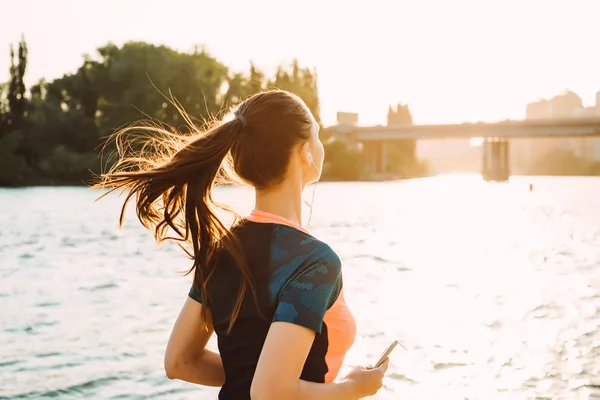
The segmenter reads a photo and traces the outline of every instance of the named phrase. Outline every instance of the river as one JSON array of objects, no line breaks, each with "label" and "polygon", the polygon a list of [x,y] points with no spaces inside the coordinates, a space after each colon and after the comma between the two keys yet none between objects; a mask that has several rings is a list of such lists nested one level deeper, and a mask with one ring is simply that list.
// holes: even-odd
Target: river
[{"label": "river", "polygon": [[[358,337],[346,360],[346,366],[372,362],[391,339],[398,339],[407,348],[394,351],[387,379],[377,399],[600,399],[600,178],[512,178],[510,183],[490,184],[473,175],[451,175],[410,181],[359,183],[322,183],[317,186],[310,231],[336,249],[344,264],[345,294],[358,322]],[[212,399],[218,391],[166,379],[162,366],[164,348],[174,320],[186,297],[191,278],[179,274],[190,266],[189,261],[175,245],[156,246],[149,233],[141,229],[130,209],[123,232],[118,230],[119,200],[115,195],[94,203],[97,193],[85,188],[48,188],[0,189],[0,399]],[[220,188],[216,197],[246,213],[253,205],[249,188]]]}]

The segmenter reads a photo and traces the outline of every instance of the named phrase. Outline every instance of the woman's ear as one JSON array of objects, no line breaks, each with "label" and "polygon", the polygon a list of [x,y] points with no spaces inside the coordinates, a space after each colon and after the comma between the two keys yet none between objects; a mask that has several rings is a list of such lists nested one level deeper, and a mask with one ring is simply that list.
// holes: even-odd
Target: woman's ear
[{"label": "woman's ear", "polygon": [[310,147],[308,142],[304,142],[300,147],[300,155],[302,162],[311,165],[313,164],[312,155],[310,151]]}]

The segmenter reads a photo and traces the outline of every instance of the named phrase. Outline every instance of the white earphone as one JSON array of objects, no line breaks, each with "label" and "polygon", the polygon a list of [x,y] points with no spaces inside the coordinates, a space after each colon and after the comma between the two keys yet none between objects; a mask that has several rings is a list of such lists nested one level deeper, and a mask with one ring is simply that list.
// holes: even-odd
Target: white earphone
[{"label": "white earphone", "polygon": [[[310,212],[307,224],[309,226],[312,218],[312,205],[314,202],[315,193],[316,189],[316,183],[313,188],[312,199],[310,204],[306,200],[305,203],[309,208]],[[307,158],[311,165],[312,165],[318,173],[319,171],[318,167],[314,164],[312,153],[309,151],[307,151]]]}]

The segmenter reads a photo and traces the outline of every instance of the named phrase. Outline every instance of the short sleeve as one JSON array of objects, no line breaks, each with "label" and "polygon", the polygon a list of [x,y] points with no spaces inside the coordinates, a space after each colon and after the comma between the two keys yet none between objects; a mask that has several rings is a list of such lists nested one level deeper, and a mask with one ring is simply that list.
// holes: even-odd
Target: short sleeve
[{"label": "short sleeve", "polygon": [[192,285],[189,291],[188,296],[194,300],[202,304],[202,289],[193,284]]},{"label": "short sleeve", "polygon": [[292,277],[282,289],[279,295],[273,322],[287,322],[306,327],[320,334],[325,313],[337,299],[342,287],[341,265],[337,256],[316,260]]}]

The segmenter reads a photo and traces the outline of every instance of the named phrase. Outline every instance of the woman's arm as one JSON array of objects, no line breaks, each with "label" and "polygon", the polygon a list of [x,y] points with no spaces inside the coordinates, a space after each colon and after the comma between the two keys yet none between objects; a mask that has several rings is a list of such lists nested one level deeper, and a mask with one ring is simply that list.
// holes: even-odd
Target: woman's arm
[{"label": "woman's arm", "polygon": [[251,387],[251,396],[252,400],[275,399],[298,400],[304,399],[319,400],[350,400],[359,399],[376,393],[382,384],[382,379],[387,368],[387,362],[377,369],[356,369],[343,381],[336,383],[316,383],[300,380],[300,376],[315,336],[315,332],[305,327],[285,322],[274,322],[271,326],[261,353]]},{"label": "woman's arm", "polygon": [[354,400],[376,393],[381,386],[387,363],[380,368],[368,370],[363,368],[354,369],[341,383],[313,383],[300,380],[305,363],[317,334],[321,334],[324,315],[337,298],[342,288],[341,264],[336,254],[327,246],[314,247],[310,260],[296,271],[294,276],[280,291],[277,298],[277,305],[271,325],[260,355],[251,387],[251,399],[256,400],[285,399],[290,400]]},{"label": "woman's arm", "polygon": [[176,379],[207,386],[222,386],[226,380],[220,355],[205,348],[207,343],[214,331],[211,314],[207,311],[206,329],[202,317],[202,304],[188,297],[176,321],[168,343],[165,355],[164,366],[167,377],[171,379]]},{"label": "woman's arm", "polygon": [[330,384],[314,383],[299,380],[307,357],[315,337],[315,332],[305,327],[285,322],[274,322],[271,326],[261,353],[252,383],[251,390],[251,396],[252,400],[273,399],[279,399],[294,400],[298,399],[331,400],[357,399],[352,386],[349,382],[334,383]]}]

